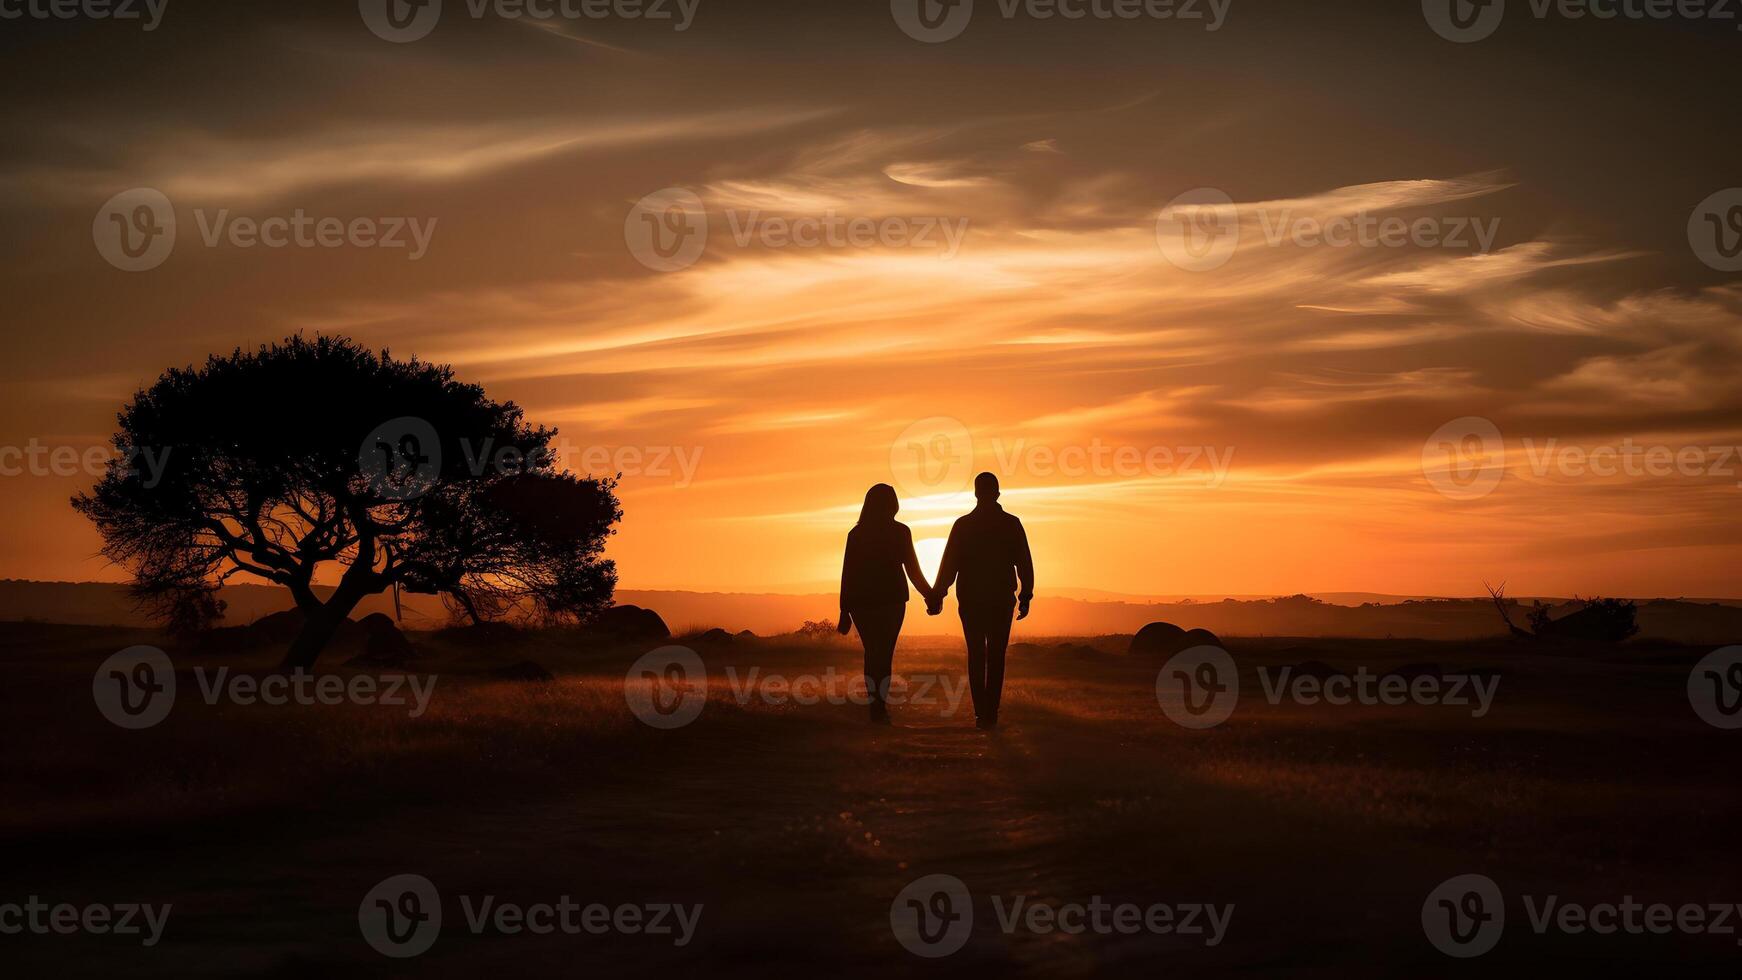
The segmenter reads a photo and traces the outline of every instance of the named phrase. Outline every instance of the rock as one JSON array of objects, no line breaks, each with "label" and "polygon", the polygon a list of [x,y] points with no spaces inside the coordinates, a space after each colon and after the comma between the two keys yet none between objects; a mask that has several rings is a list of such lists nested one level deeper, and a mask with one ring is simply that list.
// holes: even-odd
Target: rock
[{"label": "rock", "polygon": [[305,617],[301,611],[295,608],[266,615],[249,624],[246,628],[253,637],[265,642],[286,643],[293,641],[303,628]]},{"label": "rock", "polygon": [[624,641],[662,640],[670,637],[670,631],[661,617],[653,611],[632,605],[616,605],[602,611],[593,623],[593,629],[614,639]]},{"label": "rock", "polygon": [[758,639],[757,634],[747,629],[739,631],[734,638],[741,641]]},{"label": "rock", "polygon": [[488,675],[497,679],[528,683],[550,683],[556,679],[550,672],[537,663],[530,661],[522,661],[514,664],[489,670]]},{"label": "rock", "polygon": [[1212,632],[1202,629],[1184,630],[1170,623],[1154,622],[1143,627],[1134,637],[1128,651],[1129,655],[1156,658],[1166,658],[1196,646],[1221,646],[1221,641]]},{"label": "rock", "polygon": [[721,628],[712,628],[694,637],[694,642],[701,644],[728,644],[734,641],[734,636]]},{"label": "rock", "polygon": [[1188,649],[1197,646],[1213,646],[1220,647],[1222,644],[1220,639],[1210,631],[1201,628],[1187,631],[1183,637],[1184,649]]},{"label": "rock", "polygon": [[[249,642],[260,645],[287,646],[301,633],[305,620],[304,614],[298,609],[293,608],[264,616],[243,628]],[[340,623],[327,645],[327,650],[348,645],[354,645],[363,635],[358,622],[347,618]]]},{"label": "rock", "polygon": [[391,618],[382,613],[373,613],[358,622],[358,627],[364,638],[363,653],[346,662],[349,666],[382,667],[404,667],[416,654],[415,650]]},{"label": "rock", "polygon": [[1163,658],[1169,657],[1186,647],[1181,642],[1186,632],[1171,623],[1161,622],[1153,622],[1140,629],[1134,637],[1128,650],[1128,655]]}]

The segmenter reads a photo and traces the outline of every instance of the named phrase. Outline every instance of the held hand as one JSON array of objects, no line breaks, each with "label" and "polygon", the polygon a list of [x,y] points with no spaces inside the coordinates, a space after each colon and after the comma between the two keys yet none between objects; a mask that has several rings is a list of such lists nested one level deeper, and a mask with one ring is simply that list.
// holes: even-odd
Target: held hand
[{"label": "held hand", "polygon": [[1025,619],[1029,614],[1030,608],[1030,601],[1024,600],[1019,603],[1016,619],[1019,620]]},{"label": "held hand", "polygon": [[926,610],[928,615],[936,616],[941,614],[944,596],[943,592],[933,591],[926,596]]},{"label": "held hand", "polygon": [[850,615],[847,611],[843,610],[839,617],[839,623],[837,629],[840,635],[846,636],[850,633],[852,625]]}]

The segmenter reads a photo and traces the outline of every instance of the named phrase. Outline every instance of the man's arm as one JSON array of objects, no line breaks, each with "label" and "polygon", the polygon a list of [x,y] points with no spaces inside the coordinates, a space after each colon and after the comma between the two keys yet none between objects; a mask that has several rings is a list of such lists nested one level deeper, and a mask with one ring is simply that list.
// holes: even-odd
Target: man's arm
[{"label": "man's arm", "polygon": [[959,535],[960,521],[952,526],[940,564],[937,577],[933,584],[933,593],[940,598],[946,595],[957,578],[960,564],[960,540]]},{"label": "man's arm", "polygon": [[1034,593],[1034,571],[1031,553],[1024,529],[1018,519],[1013,518],[1015,531],[1016,555],[1016,569],[1020,585],[1018,597],[1019,605],[1019,619],[1027,615]]}]

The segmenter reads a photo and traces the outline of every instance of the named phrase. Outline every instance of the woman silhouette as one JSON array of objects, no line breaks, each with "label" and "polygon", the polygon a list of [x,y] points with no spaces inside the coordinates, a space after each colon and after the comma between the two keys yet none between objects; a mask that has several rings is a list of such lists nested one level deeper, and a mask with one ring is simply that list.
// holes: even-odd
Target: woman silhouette
[{"label": "woman silhouette", "polygon": [[840,601],[839,631],[844,635],[856,624],[864,650],[864,672],[870,700],[870,718],[876,724],[890,723],[886,700],[895,644],[902,626],[909,594],[903,573],[929,602],[931,591],[918,562],[910,529],[894,519],[900,507],[894,487],[879,483],[867,491],[859,520],[848,536],[844,555]]}]

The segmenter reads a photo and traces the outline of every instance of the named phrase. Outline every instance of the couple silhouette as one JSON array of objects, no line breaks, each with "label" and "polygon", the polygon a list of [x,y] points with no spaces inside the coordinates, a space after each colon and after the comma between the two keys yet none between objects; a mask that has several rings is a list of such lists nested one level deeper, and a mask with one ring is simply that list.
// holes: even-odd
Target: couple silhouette
[{"label": "couple silhouette", "polygon": [[859,520],[848,536],[843,563],[838,630],[845,636],[856,625],[864,651],[864,668],[873,723],[890,724],[887,700],[895,647],[909,602],[908,579],[926,601],[928,615],[938,615],[953,584],[957,590],[957,603],[967,647],[969,686],[978,728],[991,730],[997,723],[1012,618],[1026,618],[1033,595],[1034,574],[1031,554],[1021,522],[999,505],[1000,488],[994,473],[979,473],[974,482],[976,507],[953,524],[934,584],[928,585],[918,561],[910,528],[895,520],[900,507],[895,489],[879,483],[867,491]]}]

